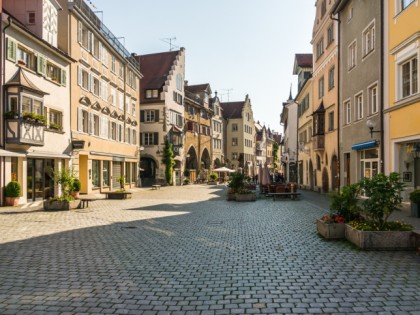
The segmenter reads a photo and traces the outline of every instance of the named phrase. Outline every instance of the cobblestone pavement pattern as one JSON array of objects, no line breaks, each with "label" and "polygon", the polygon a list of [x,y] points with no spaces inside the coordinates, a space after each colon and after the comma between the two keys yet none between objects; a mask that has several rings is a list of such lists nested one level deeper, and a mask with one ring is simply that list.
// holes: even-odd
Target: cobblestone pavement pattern
[{"label": "cobblestone pavement pattern", "polygon": [[66,212],[24,211],[0,211],[0,314],[242,314],[263,313],[340,314],[420,314],[420,257],[413,252],[361,252],[344,241],[328,242],[319,238],[315,231],[315,219],[325,214],[324,210],[305,200],[305,194],[301,201],[276,201],[261,199],[254,203],[227,202],[220,187],[198,185],[181,187],[164,187],[157,191],[142,189],[129,201],[105,200],[92,202],[89,209]]}]

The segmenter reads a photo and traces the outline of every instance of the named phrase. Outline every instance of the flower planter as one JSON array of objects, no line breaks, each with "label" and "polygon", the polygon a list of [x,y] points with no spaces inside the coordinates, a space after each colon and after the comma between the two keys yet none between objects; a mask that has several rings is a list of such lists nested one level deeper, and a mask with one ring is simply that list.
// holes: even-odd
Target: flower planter
[{"label": "flower planter", "polygon": [[131,199],[132,195],[132,193],[130,192],[106,192],[106,198],[109,199],[116,199],[120,200],[125,199]]},{"label": "flower planter", "polygon": [[247,194],[236,194],[235,196],[235,200],[241,202],[256,201],[256,194],[254,193],[251,193]]},{"label": "flower planter", "polygon": [[12,206],[14,207],[18,206],[20,197],[6,197],[5,200],[5,206]]},{"label": "flower planter", "polygon": [[419,203],[415,203],[411,202],[411,216],[418,218],[420,218],[420,205]]},{"label": "flower planter", "polygon": [[351,225],[345,224],[345,238],[349,241],[354,244],[361,249],[370,250],[413,250],[415,247],[415,239],[412,231],[363,231],[355,229]]},{"label": "flower planter", "polygon": [[327,239],[343,239],[345,236],[345,224],[343,223],[327,223],[322,220],[318,219],[317,222],[317,230],[319,234],[323,237]]},{"label": "flower planter", "polygon": [[53,201],[48,200],[44,201],[44,210],[50,210],[54,211],[61,210],[69,210],[78,208],[80,204],[80,200],[66,201],[61,201],[55,200]]}]

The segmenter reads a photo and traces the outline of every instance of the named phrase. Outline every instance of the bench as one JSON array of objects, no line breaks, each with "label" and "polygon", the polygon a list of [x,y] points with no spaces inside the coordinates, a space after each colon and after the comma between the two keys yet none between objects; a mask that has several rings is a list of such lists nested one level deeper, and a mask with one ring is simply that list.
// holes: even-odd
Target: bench
[{"label": "bench", "polygon": [[79,198],[80,202],[80,204],[79,208],[88,208],[89,206],[89,202],[92,202],[98,200],[95,198]]},{"label": "bench", "polygon": [[157,185],[152,185],[152,190],[157,190],[161,188],[161,185],[159,185],[155,184]]},{"label": "bench", "polygon": [[301,194],[302,193],[294,192],[282,192],[280,193],[267,193],[266,196],[273,197],[273,199],[274,201],[276,197],[289,197],[293,200],[296,200]]}]

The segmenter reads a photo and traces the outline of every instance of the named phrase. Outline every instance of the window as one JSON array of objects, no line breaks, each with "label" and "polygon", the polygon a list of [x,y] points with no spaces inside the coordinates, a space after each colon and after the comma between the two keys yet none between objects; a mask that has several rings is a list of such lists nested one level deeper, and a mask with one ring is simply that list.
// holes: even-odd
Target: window
[{"label": "window", "polygon": [[121,124],[117,124],[117,141],[122,142],[123,142],[123,126]]},{"label": "window", "polygon": [[22,96],[21,113],[32,113],[40,115],[44,114],[43,113],[43,104],[41,100],[32,98],[27,96]]},{"label": "window", "polygon": [[183,83],[183,79],[181,74],[179,73],[178,72],[176,79],[176,84],[177,90],[181,91],[182,93]]},{"label": "window", "polygon": [[108,52],[106,48],[102,45],[101,46],[101,58],[102,64],[106,67],[108,67]]},{"label": "window", "polygon": [[35,24],[36,22],[36,17],[35,12],[28,12],[28,24]]},{"label": "window", "polygon": [[92,114],[92,128],[91,133],[92,131],[93,135],[98,136],[100,135],[100,117],[98,115]]},{"label": "window", "polygon": [[112,88],[111,86],[111,105],[115,107],[116,105],[116,92],[115,88]]},{"label": "window", "polygon": [[335,67],[333,67],[329,70],[328,81],[328,88],[330,91],[333,87],[334,89],[335,83]]},{"label": "window", "polygon": [[122,62],[119,62],[119,78],[122,79],[123,79],[124,71],[124,66]]},{"label": "window", "polygon": [[329,46],[334,40],[334,30],[333,25],[330,25],[327,31],[327,46]]},{"label": "window", "polygon": [[155,122],[155,110],[145,110],[145,122]]},{"label": "window", "polygon": [[363,32],[363,43],[362,41],[363,47],[362,46],[363,52],[363,56],[365,56],[367,55],[374,50],[375,46],[375,24],[373,21]]},{"label": "window", "polygon": [[321,7],[321,19],[322,19],[326,12],[326,0],[322,0]]},{"label": "window", "polygon": [[157,98],[158,98],[159,94],[157,89],[149,89],[147,90],[146,91],[146,99]]},{"label": "window", "polygon": [[50,109],[49,110],[49,115],[48,115],[50,127],[52,123],[53,124],[54,124],[61,127],[63,126],[62,121],[62,112],[56,110]]},{"label": "window", "polygon": [[401,5],[400,11],[401,11],[407,8],[410,4],[414,2],[414,0],[399,0],[400,2],[400,7]]},{"label": "window", "polygon": [[116,122],[109,122],[109,138],[113,140],[117,140],[117,126]]},{"label": "window", "polygon": [[328,129],[329,131],[333,131],[334,129],[334,113],[333,111],[329,113],[328,114]]},{"label": "window", "polygon": [[103,172],[102,170],[103,186],[105,186],[106,187],[110,185],[110,162],[108,161],[103,161]]},{"label": "window", "polygon": [[111,58],[111,71],[114,73],[116,73],[116,59],[114,55],[112,55]]},{"label": "window", "polygon": [[234,153],[236,152],[232,153],[232,160],[237,160],[238,158],[238,153]]},{"label": "window", "polygon": [[92,160],[92,185],[95,189],[96,188],[100,187],[100,161],[98,160]]},{"label": "window", "polygon": [[79,132],[88,133],[89,131],[89,115],[88,111],[81,108],[78,108],[78,130]]},{"label": "window", "polygon": [[91,91],[94,95],[99,96],[100,96],[101,90],[100,86],[100,82],[98,78],[94,76],[91,76],[92,80],[91,87]]},{"label": "window", "polygon": [[137,143],[137,132],[134,128],[132,131],[132,144],[136,145]]},{"label": "window", "polygon": [[11,111],[15,113],[18,113],[18,97],[14,95],[10,95],[9,97],[8,95],[8,104],[7,111]]},{"label": "window", "polygon": [[104,80],[102,80],[101,85],[101,96],[104,101],[108,101],[108,83]]},{"label": "window", "polygon": [[90,76],[87,70],[79,66],[78,81],[79,86],[80,86],[84,89],[89,91],[90,89]]},{"label": "window", "polygon": [[146,133],[141,133],[141,145],[147,145],[145,146],[152,145],[158,145],[158,134],[156,131],[155,133],[149,132],[144,132]]},{"label": "window", "polygon": [[349,70],[353,69],[356,65],[356,47],[357,49],[356,41],[354,41],[349,45],[348,50],[348,70]]},{"label": "window", "polygon": [[36,70],[35,63],[35,57],[34,53],[23,47],[19,46],[17,48],[17,53],[16,57],[18,61],[24,63],[24,67],[25,66],[29,69],[33,70],[34,71]]},{"label": "window", "polygon": [[418,60],[417,56],[407,61],[401,65],[401,66],[402,97],[404,98],[412,95],[418,93]]},{"label": "window", "polygon": [[132,112],[131,111],[132,116],[134,116],[135,118],[136,114],[136,103],[134,102],[132,102],[131,110]]},{"label": "window", "polygon": [[123,110],[124,108],[124,94],[120,92],[118,94],[119,99],[119,103],[118,106],[120,110]]},{"label": "window", "polygon": [[351,122],[351,103],[350,101],[346,101],[344,104],[344,110],[345,124],[350,124]]},{"label": "window", "polygon": [[317,56],[317,60],[324,52],[324,39],[323,36],[317,44],[317,51],[316,49]]},{"label": "window", "polygon": [[136,182],[137,178],[137,163],[133,162],[132,163],[132,168],[131,166],[132,176],[132,182]]},{"label": "window", "polygon": [[79,21],[78,24],[78,41],[82,47],[83,47],[89,51],[91,51],[92,38],[92,34],[84,24]]},{"label": "window", "polygon": [[356,113],[356,119],[359,120],[363,118],[363,94],[360,94],[355,97]]},{"label": "window", "polygon": [[238,124],[234,123],[232,125],[232,131],[238,131]]},{"label": "window", "polygon": [[319,98],[322,98],[324,95],[324,77],[321,77],[318,82],[318,92]]},{"label": "window", "polygon": [[92,35],[91,37],[93,38],[92,41],[92,48],[91,52],[94,57],[98,59],[102,58],[101,57],[101,52],[102,46],[100,42],[96,36]]},{"label": "window", "polygon": [[125,179],[126,183],[130,183],[131,181],[131,173],[130,169],[131,167],[131,163],[129,162],[125,162]]},{"label": "window", "polygon": [[377,87],[376,85],[370,88],[369,89],[370,110],[370,114],[374,114],[378,112],[378,98],[377,91]]},{"label": "window", "polygon": [[238,138],[232,138],[232,146],[237,146],[238,144]]}]

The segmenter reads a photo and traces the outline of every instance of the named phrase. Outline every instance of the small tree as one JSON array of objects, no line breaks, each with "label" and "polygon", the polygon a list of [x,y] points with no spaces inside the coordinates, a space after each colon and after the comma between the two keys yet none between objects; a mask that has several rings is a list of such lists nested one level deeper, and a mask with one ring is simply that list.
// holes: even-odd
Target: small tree
[{"label": "small tree", "polygon": [[378,174],[371,178],[364,178],[359,184],[367,199],[363,201],[363,213],[369,221],[370,221],[380,228],[382,228],[387,221],[392,212],[399,209],[402,201],[401,192],[405,186],[401,181],[398,173],[393,172],[388,176],[382,173]]},{"label": "small tree", "polygon": [[218,179],[218,174],[216,173],[211,173],[209,176],[210,180],[215,181],[219,180]]},{"label": "small tree", "polygon": [[235,193],[244,188],[244,176],[242,173],[238,172],[234,172],[231,176],[228,185],[228,187]]},{"label": "small tree", "polygon": [[165,170],[165,177],[168,184],[171,185],[173,184],[173,167],[175,164],[174,158],[174,154],[172,148],[172,144],[170,144],[166,139],[165,143],[163,159],[163,163],[166,165]]},{"label": "small tree", "polygon": [[21,195],[21,186],[19,182],[15,181],[12,181],[8,183],[5,188],[5,197],[14,198],[20,197]]},{"label": "small tree", "polygon": [[61,197],[67,198],[69,197],[72,187],[73,189],[74,174],[73,170],[70,168],[62,168],[61,170],[54,172],[53,173],[54,181],[55,183],[60,185],[62,189],[63,196]]},{"label": "small tree", "polygon": [[336,214],[344,216],[347,222],[350,221],[359,215],[361,209],[358,205],[358,196],[360,192],[359,184],[356,183],[351,185],[342,187],[341,191],[332,195],[331,196],[330,211],[334,214]]}]

